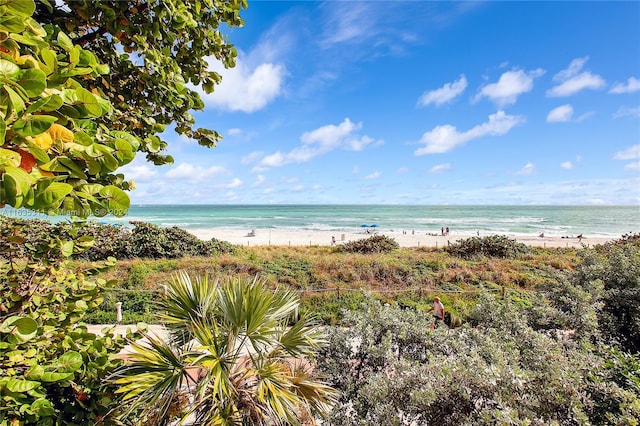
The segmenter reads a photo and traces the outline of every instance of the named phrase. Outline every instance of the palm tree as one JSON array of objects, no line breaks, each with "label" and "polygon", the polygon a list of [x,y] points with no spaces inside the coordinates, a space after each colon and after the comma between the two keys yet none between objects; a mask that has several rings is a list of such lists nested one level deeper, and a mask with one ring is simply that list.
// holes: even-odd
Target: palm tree
[{"label": "palm tree", "polygon": [[298,296],[290,291],[271,291],[257,278],[252,281],[234,279],[210,281],[206,275],[192,278],[184,272],[173,277],[165,298],[158,302],[162,320],[169,333],[167,341],[148,335],[148,345],[133,343],[134,352],[129,359],[111,378],[114,383],[121,386],[117,392],[122,393],[126,404],[120,417],[133,424],[161,425],[178,424],[217,425],[300,425],[326,414],[336,400],[337,393],[315,374],[312,365],[314,353],[325,341],[323,334],[309,318],[297,318]]}]

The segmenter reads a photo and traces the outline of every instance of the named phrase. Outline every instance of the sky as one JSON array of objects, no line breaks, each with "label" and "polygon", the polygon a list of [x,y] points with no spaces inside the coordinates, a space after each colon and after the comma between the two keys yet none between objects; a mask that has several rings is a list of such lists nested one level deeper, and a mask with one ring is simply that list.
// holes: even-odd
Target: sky
[{"label": "sky", "polygon": [[174,165],[157,167],[139,157],[123,169],[126,177],[135,181],[137,189],[129,193],[133,204],[379,204],[640,205],[640,2],[551,2],[481,1],[466,2],[410,1],[249,1],[242,28],[224,29],[238,51],[237,67],[226,70],[212,59],[209,66],[224,78],[213,94],[202,95],[206,108],[194,114],[197,126],[215,129],[225,137],[215,148],[204,148],[170,130],[164,133]]}]

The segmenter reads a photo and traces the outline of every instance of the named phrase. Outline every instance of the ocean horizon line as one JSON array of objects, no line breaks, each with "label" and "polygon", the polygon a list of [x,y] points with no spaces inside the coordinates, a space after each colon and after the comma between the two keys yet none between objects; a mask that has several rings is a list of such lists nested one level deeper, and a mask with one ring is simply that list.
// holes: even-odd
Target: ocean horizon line
[{"label": "ocean horizon line", "polygon": [[132,203],[131,207],[181,206],[229,206],[233,207],[246,206],[258,206],[262,207],[275,206],[347,206],[351,207],[364,206],[379,206],[383,207],[390,206],[433,207],[464,207],[468,206],[505,207],[594,207],[612,208],[623,207],[636,207],[640,208],[640,203],[636,204],[543,204],[539,203],[533,204],[493,204],[471,203],[452,204],[454,203],[438,204],[394,203]]}]

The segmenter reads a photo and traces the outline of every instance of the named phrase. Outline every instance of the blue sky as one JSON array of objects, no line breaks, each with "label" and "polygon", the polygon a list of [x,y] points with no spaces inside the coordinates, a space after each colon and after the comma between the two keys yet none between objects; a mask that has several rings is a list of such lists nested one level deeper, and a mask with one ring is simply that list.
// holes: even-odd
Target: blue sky
[{"label": "blue sky", "polygon": [[138,187],[130,193],[133,204],[511,204],[640,205],[640,2],[444,2],[330,1],[326,2],[250,1],[243,15],[247,25],[226,31],[239,52],[237,67],[228,71],[211,61],[212,68],[223,74],[223,82],[212,95],[203,95],[207,109],[195,114],[197,126],[215,128],[225,137],[216,148],[207,149],[167,131],[174,165],[156,167],[139,157],[123,171]]}]

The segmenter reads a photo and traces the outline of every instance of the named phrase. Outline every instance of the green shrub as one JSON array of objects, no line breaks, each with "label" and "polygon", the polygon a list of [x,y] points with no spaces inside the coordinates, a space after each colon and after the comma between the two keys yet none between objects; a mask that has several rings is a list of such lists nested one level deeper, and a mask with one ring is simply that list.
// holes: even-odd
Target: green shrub
[{"label": "green shrub", "polygon": [[129,239],[129,252],[126,257],[157,258],[178,258],[190,256],[210,256],[217,253],[233,253],[235,249],[233,245],[213,239],[209,241],[204,241],[182,229],[177,227],[163,228],[149,223],[141,222],[131,222],[134,226]]},{"label": "green shrub", "polygon": [[332,386],[341,391],[341,398],[328,421],[331,425],[391,425],[412,424],[429,425],[564,424],[633,424],[640,414],[640,399],[630,386],[621,387],[613,377],[624,377],[638,364],[638,359],[627,360],[615,371],[607,366],[608,360],[582,346],[556,339],[533,330],[516,306],[484,296],[472,316],[477,327],[464,326],[455,330],[429,329],[430,320],[418,312],[385,306],[373,301],[363,310],[345,313],[344,326],[331,328],[329,347],[318,355],[319,367],[329,378]]},{"label": "green shrub", "polygon": [[[68,241],[73,240],[75,245],[82,245],[82,250],[74,250],[73,258],[88,260],[105,260],[110,257],[122,259],[137,258],[169,258],[174,259],[189,256],[210,256],[222,253],[234,253],[237,247],[227,242],[214,239],[204,241],[177,227],[165,228],[143,222],[131,222],[135,226],[132,230],[119,226],[89,222],[59,222],[54,224],[41,220],[27,220],[0,216],[0,242],[4,242],[14,226],[21,226],[24,230],[25,247],[37,245],[40,240],[50,237]],[[19,248],[14,255],[18,257],[25,255],[24,249]],[[7,257],[0,251],[0,257]]]},{"label": "green shrub", "polygon": [[613,248],[621,246],[628,246],[630,245],[640,249],[640,233],[629,233],[621,236],[621,238],[608,242],[602,245],[595,246],[595,249],[599,251],[608,252],[612,250]]},{"label": "green shrub", "polygon": [[[96,424],[121,403],[120,398],[114,395],[115,387],[105,385],[103,381],[121,361],[115,355],[125,346],[125,339],[109,333],[103,337],[89,332],[84,324],[87,310],[97,307],[101,303],[104,292],[114,283],[96,277],[114,264],[115,259],[87,264],[80,270],[73,269],[68,260],[73,253],[78,254],[91,243],[88,239],[63,240],[50,232],[40,232],[47,227],[38,222],[35,227],[22,221],[13,222],[10,230],[2,220],[1,227],[4,257],[0,259],[0,366],[0,397],[2,401],[0,412],[0,424],[36,424],[40,425],[67,424],[85,425]],[[128,337],[135,338],[134,334],[128,333]]]},{"label": "green shrub", "polygon": [[625,350],[640,353],[640,251],[634,242],[616,244],[612,246],[609,252],[604,255],[594,250],[586,250],[582,256],[582,261],[576,270],[573,279],[586,289],[597,288],[602,289],[596,296],[602,307],[597,312],[599,329],[606,341],[617,343]]},{"label": "green shrub", "polygon": [[151,323],[158,323],[158,315],[157,302],[162,291],[136,290],[114,288],[110,291],[105,293],[103,302],[88,311],[84,320],[90,324],[112,324],[116,323],[116,303],[121,302],[122,324]]},{"label": "green shrub", "polygon": [[457,242],[446,247],[447,252],[455,256],[468,259],[478,256],[482,256],[504,258],[512,259],[530,252],[529,247],[505,236],[495,235],[494,236],[478,237],[473,237],[466,239],[458,240]]},{"label": "green shrub", "polygon": [[345,311],[361,309],[368,299],[362,292],[337,292],[323,293],[301,298],[300,311],[301,314],[309,313],[318,318],[321,323],[335,325],[341,324]]},{"label": "green shrub", "polygon": [[387,253],[399,248],[399,244],[392,238],[382,235],[375,235],[368,238],[348,242],[339,247],[339,251],[347,253],[359,253],[363,254],[380,253]]}]

